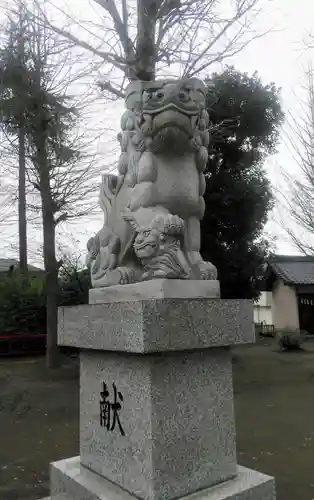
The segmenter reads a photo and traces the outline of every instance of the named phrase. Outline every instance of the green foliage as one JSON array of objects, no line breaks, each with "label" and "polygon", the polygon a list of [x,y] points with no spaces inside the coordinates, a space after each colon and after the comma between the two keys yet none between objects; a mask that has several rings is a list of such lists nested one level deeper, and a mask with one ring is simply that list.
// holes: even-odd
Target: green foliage
[{"label": "green foliage", "polygon": [[31,277],[21,274],[17,271],[13,271],[10,275],[0,275],[0,335],[28,333],[34,334],[39,333],[45,333],[46,310],[45,305],[45,296],[43,292],[44,286],[44,277]]},{"label": "green foliage", "polygon": [[279,346],[281,350],[296,350],[300,349],[301,346],[305,339],[304,340],[304,335],[302,334],[300,330],[298,330],[285,329],[277,332]]},{"label": "green foliage", "polygon": [[81,268],[75,263],[68,263],[67,265],[63,266],[59,275],[59,286],[60,290],[59,305],[66,306],[72,305],[87,304],[88,302],[88,292],[91,287],[90,273],[87,268]]},{"label": "green foliage", "polygon": [[[46,306],[45,283],[44,273],[42,277],[33,277],[19,273],[17,270],[8,274],[0,275],[0,335],[21,334],[33,334],[46,332]],[[61,270],[59,278],[59,293],[58,302],[59,306],[68,306],[88,303],[88,292],[91,287],[89,270],[85,268],[81,268],[74,263],[67,263]]]},{"label": "green foliage", "polygon": [[18,130],[25,123],[27,106],[30,96],[30,83],[29,72],[33,70],[30,65],[30,56],[31,52],[30,39],[25,36],[26,18],[21,9],[18,15],[8,19],[1,39],[0,52],[0,115],[1,123],[9,133],[16,134]]},{"label": "green foliage", "polygon": [[269,250],[269,242],[263,238],[263,230],[269,212],[273,206],[273,197],[269,180],[266,175],[263,164],[267,156],[275,151],[283,116],[280,104],[280,91],[272,84],[264,86],[256,73],[252,77],[238,72],[233,68],[228,68],[221,74],[214,73],[209,83],[208,100],[208,108],[210,119],[214,129],[209,150],[209,159],[205,173],[207,187],[205,195],[206,212],[201,226],[202,236],[202,253],[205,259],[213,262],[218,268],[223,298],[257,298],[261,289],[264,263]]}]

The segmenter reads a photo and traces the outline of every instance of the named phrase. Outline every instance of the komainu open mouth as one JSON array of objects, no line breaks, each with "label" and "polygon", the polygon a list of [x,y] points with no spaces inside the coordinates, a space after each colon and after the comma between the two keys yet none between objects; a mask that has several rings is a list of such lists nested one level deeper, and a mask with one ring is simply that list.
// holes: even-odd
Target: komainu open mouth
[{"label": "komainu open mouth", "polygon": [[140,251],[144,250],[148,248],[155,249],[157,248],[157,244],[155,243],[142,243],[144,244],[136,245],[134,243],[134,248],[137,252]]},{"label": "komainu open mouth", "polygon": [[153,117],[152,128],[152,134],[155,135],[163,129],[178,129],[188,136],[192,136],[192,121],[191,117],[181,113],[176,110],[172,109],[167,109],[169,110],[159,113]]}]

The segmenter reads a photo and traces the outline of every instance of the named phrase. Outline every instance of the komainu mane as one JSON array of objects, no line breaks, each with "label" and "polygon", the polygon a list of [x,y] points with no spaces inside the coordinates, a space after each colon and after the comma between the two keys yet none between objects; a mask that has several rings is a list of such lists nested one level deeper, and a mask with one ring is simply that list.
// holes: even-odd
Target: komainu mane
[{"label": "komainu mane", "polygon": [[204,214],[205,179],[203,174],[208,158],[209,132],[208,128],[209,118],[205,106],[206,87],[199,79],[167,80],[151,82],[133,82],[127,87],[126,108],[121,120],[122,131],[119,135],[121,150],[117,176],[104,175],[101,184],[100,201],[105,217],[103,228],[88,243],[88,259],[93,287],[103,287],[112,285],[132,283],[150,279],[167,278],[212,280],[217,278],[217,271],[214,265],[203,260],[200,254],[200,221]]}]

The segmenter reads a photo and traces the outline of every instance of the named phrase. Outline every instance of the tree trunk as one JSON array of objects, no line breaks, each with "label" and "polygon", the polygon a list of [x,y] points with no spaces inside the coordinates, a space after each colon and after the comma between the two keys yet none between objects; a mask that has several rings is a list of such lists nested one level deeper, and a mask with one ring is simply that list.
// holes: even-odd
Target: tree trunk
[{"label": "tree trunk", "polygon": [[155,39],[156,25],[157,5],[156,1],[148,0],[137,0],[137,15],[138,19],[137,26],[136,61],[134,71],[134,75],[131,75],[131,80],[133,78],[145,81],[150,81],[155,78],[156,52]]},{"label": "tree trunk", "polygon": [[56,368],[60,366],[61,360],[60,351],[57,343],[58,321],[58,294],[59,290],[58,277],[58,266],[55,253],[55,225],[53,213],[51,207],[50,192],[42,191],[43,217],[43,241],[44,261],[46,276],[46,309],[47,319],[46,328],[47,338],[46,363],[48,368]]},{"label": "tree trunk", "polygon": [[25,135],[24,126],[21,124],[19,128],[18,143],[19,141],[19,171],[18,194],[18,203],[19,225],[19,267],[22,272],[27,272],[28,269],[27,264],[27,232],[26,209],[26,191],[25,184],[26,176],[25,153]]}]

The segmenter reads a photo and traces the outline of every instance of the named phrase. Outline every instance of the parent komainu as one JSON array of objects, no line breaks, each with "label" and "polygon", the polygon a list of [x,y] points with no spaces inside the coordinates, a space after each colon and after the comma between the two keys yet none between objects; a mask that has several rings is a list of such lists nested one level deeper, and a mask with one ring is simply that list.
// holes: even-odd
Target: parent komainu
[{"label": "parent komainu", "polygon": [[[205,179],[203,173],[207,162],[209,138],[208,126],[209,120],[205,105],[206,86],[199,79],[167,80],[151,82],[134,81],[127,87],[126,108],[121,120],[122,132],[119,137],[122,152],[119,160],[117,176],[103,175],[99,200],[105,216],[104,226],[88,243],[88,260],[91,270],[92,286],[99,287],[128,283],[157,278],[201,279],[208,280],[217,278],[217,271],[214,265],[203,260],[200,254],[200,221],[204,214],[204,203]],[[162,244],[155,245],[152,254],[154,273],[146,271],[150,268],[149,256],[144,261],[139,256],[137,245],[140,237],[146,234],[148,245],[151,234]],[[169,261],[174,262],[173,257],[169,258],[165,266],[165,252],[173,246],[174,237],[179,249],[176,254],[181,264],[176,263],[169,270]],[[165,222],[156,225],[155,220]],[[172,226],[177,223],[177,230]],[[157,252],[164,252],[159,257]]]}]

